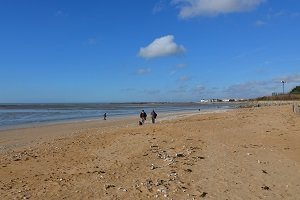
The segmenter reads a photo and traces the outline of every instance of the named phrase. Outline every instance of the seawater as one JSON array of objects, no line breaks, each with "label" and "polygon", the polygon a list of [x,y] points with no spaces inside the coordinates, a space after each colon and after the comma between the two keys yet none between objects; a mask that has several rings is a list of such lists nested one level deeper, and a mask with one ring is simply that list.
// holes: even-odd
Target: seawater
[{"label": "seawater", "polygon": [[108,119],[111,118],[131,116],[138,116],[142,109],[146,111],[149,115],[153,109],[159,114],[160,113],[194,111],[201,109],[201,111],[231,109],[237,107],[237,103],[213,103],[209,104],[193,103],[84,103],[76,104],[72,103],[62,104],[0,104],[0,129],[7,129],[27,125],[34,125],[46,123],[50,123],[81,120],[90,120],[102,118],[104,113],[108,113]]}]

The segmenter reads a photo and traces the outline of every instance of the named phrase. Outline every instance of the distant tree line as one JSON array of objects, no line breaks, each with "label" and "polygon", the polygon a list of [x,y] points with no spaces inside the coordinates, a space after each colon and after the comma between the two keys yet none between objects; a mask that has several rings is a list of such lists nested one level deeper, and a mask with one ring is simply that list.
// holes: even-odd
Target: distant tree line
[{"label": "distant tree line", "polygon": [[300,94],[300,86],[297,86],[291,90],[290,93],[291,94]]},{"label": "distant tree line", "polygon": [[292,89],[289,93],[285,94],[281,94],[269,96],[259,97],[255,99],[251,99],[254,100],[266,101],[273,100],[278,100],[282,101],[287,100],[300,100],[300,86],[296,86],[296,87]]}]

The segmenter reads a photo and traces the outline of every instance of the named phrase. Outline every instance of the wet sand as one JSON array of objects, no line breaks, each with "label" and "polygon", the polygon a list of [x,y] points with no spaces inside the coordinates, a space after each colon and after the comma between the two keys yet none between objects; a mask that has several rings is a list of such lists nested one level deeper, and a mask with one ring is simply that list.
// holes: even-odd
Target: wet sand
[{"label": "wet sand", "polygon": [[300,192],[300,116],[292,112],[291,105],[280,105],[238,109],[225,112],[187,115],[172,119],[165,116],[164,120],[159,119],[157,124],[151,124],[149,118],[144,126],[138,126],[136,118],[130,118],[123,120],[81,122],[28,128],[4,131],[0,131],[0,193],[1,199],[299,199]]}]

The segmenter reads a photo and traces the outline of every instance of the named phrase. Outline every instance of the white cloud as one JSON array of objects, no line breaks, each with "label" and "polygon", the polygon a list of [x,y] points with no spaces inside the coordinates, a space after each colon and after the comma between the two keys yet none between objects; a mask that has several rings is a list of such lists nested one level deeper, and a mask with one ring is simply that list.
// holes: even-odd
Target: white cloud
[{"label": "white cloud", "polygon": [[172,71],[168,74],[173,75],[176,73],[177,73],[178,70],[182,69],[187,67],[187,65],[183,63],[179,63],[181,64],[177,64],[177,65],[173,67]]},{"label": "white cloud", "polygon": [[280,77],[276,77],[272,79],[268,80],[256,81],[251,81],[243,83],[235,84],[228,87],[222,91],[223,93],[226,97],[235,98],[253,98],[262,96],[266,96],[270,95],[274,92],[282,92],[282,85],[281,81],[284,80],[286,81],[286,85],[285,85],[287,93],[289,91],[297,85],[299,85],[300,81],[300,74],[294,74],[292,75],[284,76]]},{"label": "white cloud", "polygon": [[191,80],[190,79],[190,77],[186,76],[181,76],[181,78],[180,76],[178,80],[184,82]]},{"label": "white cloud", "polygon": [[139,55],[140,57],[147,58],[163,57],[164,56],[177,55],[182,53],[186,50],[185,49],[182,45],[177,45],[174,41],[174,36],[172,35],[168,35],[156,39],[150,44],[146,47],[144,47],[140,48]]},{"label": "white cloud", "polygon": [[271,85],[272,84],[265,81],[249,81],[251,82],[240,83],[232,85],[222,91],[224,97],[229,98],[252,98],[271,94],[273,89],[270,88]]},{"label": "white cloud", "polygon": [[192,90],[197,93],[200,93],[204,92],[206,88],[202,85],[198,85]]},{"label": "white cloud", "polygon": [[296,83],[300,85],[300,74],[297,74],[293,75],[285,76],[274,78],[273,80],[274,82],[278,82],[278,83],[282,81],[283,80],[287,82],[288,83]]},{"label": "white cloud", "polygon": [[181,63],[179,65],[178,63],[175,67],[178,69],[186,68],[187,66],[187,64]]},{"label": "white cloud", "polygon": [[262,27],[266,25],[266,22],[261,20],[257,20],[255,23],[255,26],[260,27]]},{"label": "white cloud", "polygon": [[145,75],[150,73],[151,71],[151,69],[149,68],[140,68],[142,69],[138,69],[137,72],[138,75]]},{"label": "white cloud", "polygon": [[161,0],[157,2],[154,6],[153,10],[153,14],[154,14],[158,13],[162,11],[166,5],[166,0]]},{"label": "white cloud", "polygon": [[171,2],[175,5],[179,5],[178,6],[180,10],[179,15],[180,18],[190,18],[198,16],[216,16],[220,14],[225,14],[229,13],[242,12],[249,11],[254,9],[261,4],[267,0],[174,0]]}]

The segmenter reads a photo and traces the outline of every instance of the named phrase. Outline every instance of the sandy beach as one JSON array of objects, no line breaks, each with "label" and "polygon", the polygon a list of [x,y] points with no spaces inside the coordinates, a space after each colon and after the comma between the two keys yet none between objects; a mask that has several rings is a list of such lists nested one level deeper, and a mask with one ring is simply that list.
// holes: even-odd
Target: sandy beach
[{"label": "sandy beach", "polygon": [[175,199],[300,199],[300,116],[292,112],[292,105],[277,105],[246,108],[242,108],[218,113],[195,113],[174,118],[162,117],[159,114],[157,124],[150,124],[150,117],[144,126],[137,126],[138,118],[132,118],[60,124],[10,130],[0,131],[0,199]]}]

